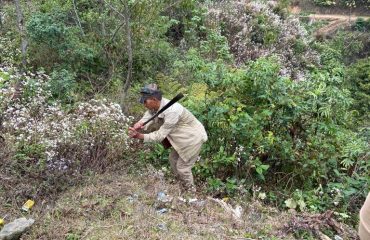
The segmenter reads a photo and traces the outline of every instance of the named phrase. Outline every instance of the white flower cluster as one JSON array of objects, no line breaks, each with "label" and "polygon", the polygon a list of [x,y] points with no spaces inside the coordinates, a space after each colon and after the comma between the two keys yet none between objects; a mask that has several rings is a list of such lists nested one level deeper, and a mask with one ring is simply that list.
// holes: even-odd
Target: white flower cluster
[{"label": "white flower cluster", "polygon": [[240,145],[239,144],[236,148],[234,153],[237,161],[239,163],[241,162],[244,152],[245,149],[244,146]]},{"label": "white flower cluster", "polygon": [[[0,35],[0,51],[1,53],[0,58],[0,62],[5,63],[12,63],[16,62],[16,58],[17,60],[21,54],[20,47],[19,49],[18,44],[14,44],[14,41],[12,41],[13,37],[11,35],[10,37],[10,32]],[[4,16],[1,16],[2,12],[4,13],[6,11],[2,11],[1,13],[0,11],[0,17],[3,21],[5,20]]]},{"label": "white flower cluster", "polygon": [[13,143],[16,151],[18,146],[37,145],[42,146],[44,159],[35,159],[36,163],[40,164],[44,161],[50,169],[66,170],[78,162],[86,165],[99,163],[116,159],[122,156],[129,147],[129,138],[126,131],[132,119],[123,114],[119,105],[105,100],[92,100],[88,102],[80,103],[71,109],[65,111],[59,102],[52,102],[51,94],[48,90],[48,76],[41,72],[36,73],[20,74],[11,68],[0,67],[0,119],[2,119],[0,134],[7,140],[9,144]]},{"label": "white flower cluster", "polygon": [[282,66],[281,75],[300,80],[304,78],[307,65],[315,64],[319,64],[319,56],[317,52],[310,48],[309,43],[311,39],[304,27],[300,23],[298,19],[294,17],[284,18],[273,12],[274,2],[251,1],[243,0],[239,1],[222,1],[209,7],[207,23],[210,27],[221,26],[222,33],[227,37],[231,51],[235,57],[237,64],[244,64],[251,60],[255,60],[260,57],[265,57],[273,55],[277,56]]}]

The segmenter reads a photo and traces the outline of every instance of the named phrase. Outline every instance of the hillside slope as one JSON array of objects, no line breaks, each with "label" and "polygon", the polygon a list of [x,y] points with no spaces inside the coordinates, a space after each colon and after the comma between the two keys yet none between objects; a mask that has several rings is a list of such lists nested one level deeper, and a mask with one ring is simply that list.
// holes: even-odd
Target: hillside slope
[{"label": "hillside slope", "polygon": [[[281,211],[275,208],[266,206],[256,199],[238,203],[229,200],[227,204],[223,204],[221,200],[217,200],[197,193],[197,201],[184,203],[177,185],[164,180],[160,172],[153,170],[145,170],[146,173],[131,175],[121,172],[92,176],[81,186],[77,186],[72,188],[59,197],[54,206],[38,203],[30,215],[37,220],[32,229],[21,239],[122,239],[295,239],[294,235],[287,233],[291,230],[298,232],[305,228],[310,229],[310,224],[317,228],[321,228],[326,220],[318,218],[313,215],[303,215],[295,212]],[[232,215],[223,206],[235,206],[241,204],[243,210],[240,219]],[[341,224],[340,228],[344,230],[341,234],[343,239],[355,239],[355,231]],[[159,192],[164,192],[172,201],[166,203],[159,201],[157,197]],[[157,211],[164,208],[168,211],[161,214]]]}]

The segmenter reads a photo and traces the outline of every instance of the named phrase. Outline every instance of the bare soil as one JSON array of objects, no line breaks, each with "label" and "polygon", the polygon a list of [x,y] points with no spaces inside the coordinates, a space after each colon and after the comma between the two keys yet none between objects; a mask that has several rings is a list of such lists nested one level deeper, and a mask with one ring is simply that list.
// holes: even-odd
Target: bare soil
[{"label": "bare soil", "polygon": [[[314,35],[317,37],[321,37],[325,36],[330,35],[335,32],[339,28],[343,28],[351,26],[357,19],[361,18],[367,21],[370,17],[370,11],[363,11],[363,8],[357,8],[352,11],[348,11],[348,9],[337,7],[328,7],[328,9],[324,7],[317,7],[307,1],[298,1],[288,9],[292,14],[299,15],[303,15],[302,17],[307,18],[314,20],[325,20],[329,21],[329,24],[324,26],[316,31],[315,31]],[[329,8],[333,11],[325,11],[330,9]],[[368,14],[366,15],[359,15],[361,14]],[[311,14],[305,15],[307,13]]]},{"label": "bare soil", "polygon": [[325,35],[330,35],[335,32],[338,28],[343,27],[347,27],[351,25],[351,24],[349,21],[341,19],[337,20],[335,20],[331,22],[327,25],[319,29],[315,32],[315,36],[320,37],[327,36]]},{"label": "bare soil", "polygon": [[296,0],[292,3],[292,7],[297,7],[301,9],[301,11],[308,13],[336,15],[347,15],[347,16],[351,15],[368,16],[370,15],[370,10],[365,7],[361,5],[357,6],[356,8],[350,9],[348,7],[342,6],[319,6],[315,4],[314,4],[313,0]]}]

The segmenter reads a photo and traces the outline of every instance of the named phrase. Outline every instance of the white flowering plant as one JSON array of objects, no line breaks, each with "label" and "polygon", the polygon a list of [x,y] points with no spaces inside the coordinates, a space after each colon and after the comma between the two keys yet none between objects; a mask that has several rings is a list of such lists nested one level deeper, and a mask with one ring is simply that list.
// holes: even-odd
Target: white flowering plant
[{"label": "white flowering plant", "polygon": [[19,174],[42,175],[48,173],[78,173],[85,169],[103,170],[114,161],[123,159],[129,150],[130,140],[126,131],[131,122],[132,118],[124,115],[119,105],[103,99],[77,103],[72,107],[67,108],[52,97],[49,86],[49,77],[42,72],[32,73],[20,73],[14,68],[0,65],[0,135],[4,142],[1,146],[0,154],[6,164],[2,164],[2,172],[12,174]]},{"label": "white flowering plant", "polygon": [[319,55],[310,45],[312,39],[306,30],[296,17],[291,16],[287,17],[278,15],[275,11],[277,5],[277,1],[270,1],[266,2],[258,1],[227,1],[214,4],[208,7],[208,12],[206,24],[208,28],[218,28],[222,35],[226,37],[231,51],[237,65],[242,65],[262,57],[276,56],[281,64],[280,75],[292,78],[298,80],[304,79],[309,66],[314,66],[319,64]]},{"label": "white flowering plant", "polygon": [[11,32],[6,32],[5,34],[1,34],[0,37],[0,51],[1,53],[0,58],[0,62],[5,63],[3,62],[10,63],[14,63],[18,62],[20,58],[21,52],[18,45],[17,43],[16,45],[16,41],[12,41],[11,34]]}]

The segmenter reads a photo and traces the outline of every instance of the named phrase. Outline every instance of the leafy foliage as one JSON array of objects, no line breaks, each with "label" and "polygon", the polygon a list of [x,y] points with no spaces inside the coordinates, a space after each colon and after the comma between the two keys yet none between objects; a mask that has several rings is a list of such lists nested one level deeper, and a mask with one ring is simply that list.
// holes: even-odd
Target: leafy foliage
[{"label": "leafy foliage", "polygon": [[352,88],[352,94],[355,101],[354,103],[354,107],[359,113],[360,119],[363,119],[365,121],[369,121],[370,97],[370,58],[361,60],[350,67],[347,80]]},{"label": "leafy foliage", "polygon": [[[197,52],[190,50],[184,60],[175,64],[174,74],[182,76],[185,82],[191,82],[198,90],[188,92],[188,98],[184,104],[190,108],[205,125],[209,136],[203,155],[203,159],[195,170],[198,175],[208,180],[211,189],[217,192],[234,192],[232,186],[238,186],[241,179],[248,179],[248,183],[270,185],[288,178],[288,182],[281,187],[292,189],[300,189],[307,191],[323,186],[323,191],[330,192],[335,185],[347,197],[335,202],[337,207],[354,207],[344,199],[353,198],[362,199],[361,190],[358,186],[362,184],[367,185],[369,166],[365,161],[368,145],[360,133],[352,132],[356,120],[351,108],[353,100],[344,80],[344,66],[337,61],[336,55],[330,55],[324,51],[322,58],[323,67],[314,69],[307,80],[297,82],[279,75],[280,66],[276,58],[260,58],[244,68],[235,69],[226,65],[223,61],[213,62],[205,59]],[[318,201],[308,205],[311,210],[321,204],[320,210],[335,203],[328,197],[324,204]],[[305,192],[299,200],[302,204],[314,197]],[[240,179],[226,187],[230,179]],[[277,171],[285,174],[276,176]],[[348,192],[349,188],[357,190]],[[350,184],[347,179],[353,180]]]},{"label": "leafy foliage", "polygon": [[63,68],[61,71],[54,70],[51,75],[50,80],[50,90],[52,95],[57,99],[63,100],[67,102],[72,102],[73,100],[73,95],[75,90],[76,92],[76,83],[74,74],[72,74]]},{"label": "leafy foliage", "polygon": [[[335,210],[341,218],[347,220],[349,213],[355,213],[369,188],[369,115],[369,43],[367,22],[359,19],[350,31],[340,31],[331,39],[319,42],[312,38],[301,22],[286,11],[289,1],[216,1],[174,0],[132,1],[122,0],[93,1],[89,0],[73,1],[50,0],[30,2],[23,8],[28,41],[28,72],[21,73],[15,68],[5,67],[20,63],[19,36],[14,5],[7,0],[1,10],[0,62],[5,63],[0,70],[0,137],[1,158],[6,159],[5,174],[41,179],[42,186],[26,194],[32,194],[49,191],[58,178],[66,172],[76,174],[84,169],[104,170],[111,162],[127,158],[128,142],[126,131],[131,119],[122,113],[119,106],[103,99],[107,97],[117,102],[128,70],[128,28],[131,33],[133,64],[131,93],[125,107],[134,114],[143,109],[137,103],[137,91],[143,83],[156,82],[168,98],[182,91],[187,97],[181,102],[193,112],[205,126],[209,136],[194,171],[197,178],[205,182],[210,193],[219,197],[230,195],[250,195],[263,201],[298,210],[323,211],[329,208]],[[167,164],[166,150],[157,144],[147,152],[140,152],[139,163],[153,162],[157,168]],[[334,1],[315,1],[321,4],[330,4]],[[345,1],[353,9],[353,1]]]}]

